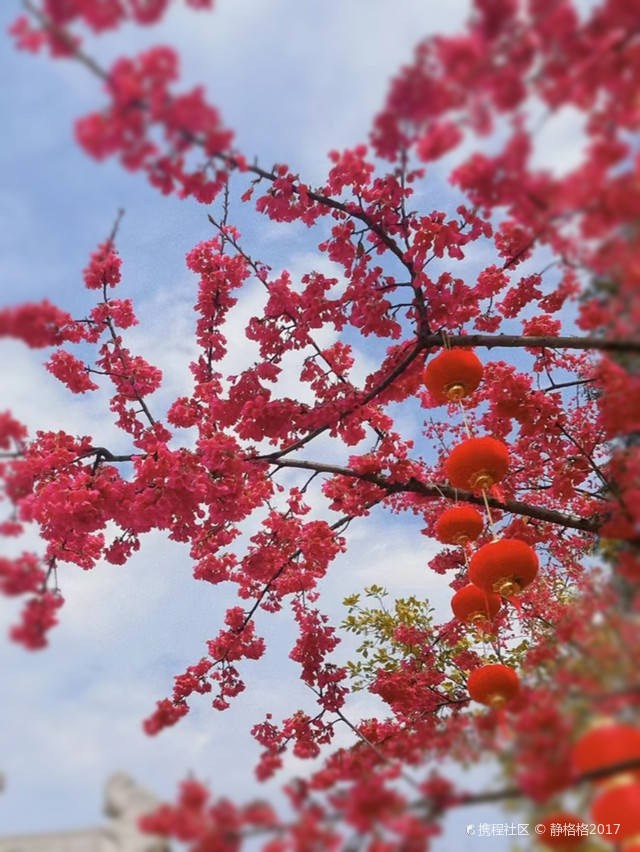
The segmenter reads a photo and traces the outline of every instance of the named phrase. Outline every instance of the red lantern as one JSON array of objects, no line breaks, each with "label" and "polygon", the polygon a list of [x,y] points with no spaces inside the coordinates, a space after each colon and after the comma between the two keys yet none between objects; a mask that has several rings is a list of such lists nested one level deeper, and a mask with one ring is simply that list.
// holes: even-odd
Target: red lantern
[{"label": "red lantern", "polygon": [[444,543],[461,545],[478,538],[484,527],[484,520],[481,514],[470,506],[454,506],[445,510],[439,518],[435,526],[435,535],[438,540]]},{"label": "red lantern", "polygon": [[472,557],[469,564],[469,578],[474,584],[488,592],[494,592],[507,597],[520,591],[531,583],[537,575],[539,562],[535,551],[523,541],[516,539],[504,539],[491,542],[480,548]]},{"label": "red lantern", "polygon": [[515,670],[502,664],[488,664],[473,671],[468,677],[467,686],[470,697],[477,702],[495,708],[500,708],[513,699],[519,694],[520,688],[519,678]]},{"label": "red lantern", "polygon": [[[634,760],[640,761],[640,729],[627,724],[618,723],[613,720],[602,719],[591,726],[575,743],[571,757],[574,770],[579,774],[595,771],[624,762]],[[595,779],[594,783],[606,783],[609,779]]]},{"label": "red lantern", "polygon": [[445,463],[445,470],[451,485],[456,488],[468,490],[478,490],[487,489],[504,478],[508,469],[509,455],[506,445],[501,441],[488,436],[479,438],[471,438],[466,440],[454,447]]},{"label": "red lantern", "polygon": [[[546,848],[566,850],[578,849],[588,838],[579,834],[579,829],[585,821],[571,813],[557,812],[546,817],[538,822],[538,826],[544,826],[544,831],[540,831],[538,839]],[[552,834],[552,826],[561,827],[554,830],[558,833]],[[566,826],[571,826],[572,833],[567,833]]]},{"label": "red lantern", "polygon": [[640,780],[629,774],[616,776],[617,783],[603,790],[592,802],[591,813],[593,823],[606,825],[619,824],[619,829],[615,837],[616,842],[627,840],[635,840],[640,833]]},{"label": "red lantern", "polygon": [[424,383],[436,401],[442,403],[458,401],[476,390],[482,380],[483,372],[483,365],[475,354],[471,350],[455,349],[444,351],[427,363],[424,373]]},{"label": "red lantern", "polygon": [[501,607],[502,602],[498,595],[486,592],[473,584],[469,584],[456,592],[451,601],[451,607],[455,616],[462,621],[471,623],[490,620],[497,614]]}]

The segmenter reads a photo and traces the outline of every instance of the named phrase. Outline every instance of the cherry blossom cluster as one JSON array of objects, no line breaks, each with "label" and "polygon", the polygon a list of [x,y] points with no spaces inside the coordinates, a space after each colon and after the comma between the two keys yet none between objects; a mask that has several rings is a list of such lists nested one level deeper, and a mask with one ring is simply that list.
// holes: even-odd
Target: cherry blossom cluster
[{"label": "cherry blossom cluster", "polygon": [[[96,33],[116,28],[130,21],[140,25],[152,25],[161,19],[173,0],[77,0],[44,0],[40,9],[28,2],[27,9],[37,17],[35,27],[28,15],[22,15],[14,22],[9,31],[19,48],[33,52],[48,49],[53,57],[68,56],[72,46],[81,44],[78,37],[71,39],[63,28],[80,23],[87,26]],[[186,0],[186,5],[194,9],[213,9],[213,0]]]},{"label": "cherry blossom cluster", "polygon": [[[262,834],[268,851],[345,848],[354,832],[368,852],[427,849],[445,811],[475,800],[428,767],[449,758],[467,766],[494,754],[521,795],[541,805],[576,782],[568,758],[571,736],[598,709],[618,719],[629,711],[637,645],[640,514],[640,392],[638,372],[638,206],[640,105],[636,4],[610,0],[581,15],[570,0],[476,0],[465,32],[427,39],[392,83],[367,145],[330,153],[326,179],[315,188],[284,162],[266,169],[233,148],[234,136],[200,87],[181,93],[179,60],[172,48],[156,47],[102,69],[85,53],[77,31],[82,24],[97,33],[130,22],[152,24],[169,8],[168,0],[44,0],[11,28],[18,47],[74,59],[101,79],[105,103],[76,124],[77,142],[94,159],[117,157],[126,169],[142,173],[157,190],[212,205],[236,171],[243,203],[274,222],[306,224],[336,274],[309,269],[298,278],[251,257],[240,231],[210,208],[214,235],[189,251],[185,263],[194,277],[194,357],[190,385],[177,399],[164,399],[162,372],[130,348],[126,332],[138,322],[116,246],[117,228],[91,255],[83,280],[97,303],[80,319],[48,301],[0,309],[0,335],[49,352],[45,367],[70,393],[104,395],[124,448],[118,452],[94,437],[43,428],[31,435],[10,413],[0,414],[1,533],[17,539],[34,524],[44,550],[0,559],[0,592],[27,599],[11,637],[32,649],[43,647],[62,605],[66,562],[88,569],[127,562],[153,530],[185,545],[198,582],[233,585],[237,598],[200,658],[185,669],[143,725],[150,735],[179,722],[202,695],[221,712],[247,687],[250,667],[264,656],[263,620],[285,611],[298,631],[288,651],[311,700],[278,722],[269,711],[250,732],[262,749],[256,772],[264,781],[282,768],[286,754],[318,763],[287,789],[294,818],[286,823],[267,805],[240,806],[212,796],[199,781],[184,782],[177,801],[144,820],[145,829],[187,843],[194,852],[240,849],[245,835]],[[349,544],[345,529],[384,509],[419,520],[428,536],[452,501],[482,508],[506,540],[526,542],[545,562],[543,577],[490,617],[496,665],[505,660],[522,674],[522,690],[503,713],[473,712],[466,680],[488,661],[460,618],[443,623],[368,613],[381,641],[401,651],[371,672],[368,689],[388,706],[387,717],[351,721],[348,667],[340,657],[340,632],[322,610],[322,581]],[[442,350],[461,350],[516,346],[528,368],[494,358],[462,421],[432,414],[441,401],[422,387],[423,370]],[[561,175],[531,166],[536,147],[529,116],[534,107],[551,116],[567,106],[583,111],[587,143],[581,164]],[[476,433],[510,445],[508,471],[481,486],[451,478],[451,450]],[[238,306],[258,294],[257,309],[244,330],[260,352],[255,363],[228,376],[226,325]],[[422,182],[446,156],[456,197],[450,208],[429,210]],[[428,567],[451,577],[456,596],[465,584],[469,552],[460,546],[436,553]],[[338,724],[350,727],[356,744],[331,751]],[[589,561],[597,536],[611,564],[593,568]],[[294,397],[284,375],[295,361],[301,393]],[[420,442],[405,426],[423,420]]]}]

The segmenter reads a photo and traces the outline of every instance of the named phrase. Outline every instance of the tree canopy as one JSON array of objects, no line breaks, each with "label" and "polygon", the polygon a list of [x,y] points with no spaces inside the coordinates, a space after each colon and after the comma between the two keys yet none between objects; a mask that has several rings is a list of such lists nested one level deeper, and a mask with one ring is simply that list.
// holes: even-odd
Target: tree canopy
[{"label": "tree canopy", "polygon": [[[23,0],[25,12],[11,28],[17,48],[80,65],[96,83],[96,109],[75,122],[76,141],[95,160],[114,159],[163,195],[198,201],[209,232],[185,257],[194,287],[192,338],[176,356],[189,365],[190,380],[174,399],[163,394],[164,373],[127,342],[138,319],[117,242],[126,222],[120,211],[88,257],[82,280],[94,303],[80,316],[50,298],[0,309],[0,335],[46,351],[45,369],[74,395],[100,395],[118,442],[105,446],[99,425],[91,436],[49,427],[46,410],[34,435],[9,411],[0,415],[1,534],[17,542],[37,529],[41,548],[0,557],[0,591],[25,600],[10,637],[30,650],[45,649],[64,613],[65,567],[101,571],[126,563],[158,530],[187,549],[196,582],[234,589],[235,600],[143,721],[147,735],[160,736],[202,701],[230,714],[266,652],[271,620],[290,619],[297,635],[281,653],[296,663],[309,700],[280,719],[262,707],[250,733],[262,749],[255,773],[262,781],[277,775],[291,755],[300,760],[300,777],[286,785],[289,808],[225,798],[223,781],[185,780],[175,800],[145,819],[146,830],[184,841],[193,852],[359,849],[374,851],[428,849],[450,809],[515,799],[530,822],[547,820],[547,843],[576,837],[568,825],[597,825],[579,848],[638,849],[640,802],[639,651],[640,509],[640,299],[640,154],[640,3],[608,0],[585,9],[567,0],[475,0],[465,31],[423,39],[392,81],[365,144],[329,152],[325,179],[313,184],[292,164],[262,162],[259,151],[244,151],[203,86],[185,88],[177,52],[161,45],[103,66],[85,46],[86,37],[156,23],[168,11],[170,0]],[[425,537],[424,579],[409,597],[392,598],[384,574],[363,589],[343,575],[342,618],[322,591],[340,556],[358,560],[352,530],[377,536],[387,515],[411,519]],[[249,217],[295,230],[305,225],[316,252],[305,271],[275,268],[238,226]],[[581,115],[583,151],[578,165],[558,171],[535,166],[537,133],[565,109]],[[463,787],[446,768],[474,766],[489,757],[500,767],[504,783],[489,790]],[[449,580],[452,609],[442,620],[428,603],[431,571]],[[379,697],[384,710],[375,717],[359,718],[351,710],[362,692]],[[211,0],[186,0],[195,13],[214,13]],[[250,364],[239,354],[238,330],[253,346]],[[344,728],[351,742],[335,745]]]}]

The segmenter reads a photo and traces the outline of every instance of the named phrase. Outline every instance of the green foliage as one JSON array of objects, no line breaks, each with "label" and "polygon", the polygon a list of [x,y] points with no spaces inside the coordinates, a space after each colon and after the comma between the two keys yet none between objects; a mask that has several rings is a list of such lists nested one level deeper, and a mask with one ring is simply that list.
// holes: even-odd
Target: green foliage
[{"label": "green foliage", "polygon": [[381,586],[373,585],[364,589],[364,597],[374,601],[373,606],[360,606],[361,595],[356,593],[345,598],[343,603],[348,609],[348,614],[340,627],[364,639],[356,651],[360,658],[355,662],[349,661],[347,665],[350,676],[355,680],[352,687],[355,692],[367,687],[373,680],[378,669],[389,671],[397,670],[407,657],[416,654],[417,649],[395,638],[397,627],[404,626],[416,628],[426,635],[433,635],[433,611],[427,600],[420,600],[414,596],[398,599],[389,607],[389,592]]},{"label": "green foliage", "polygon": [[[450,634],[446,639],[434,629],[433,609],[427,600],[412,596],[391,601],[389,593],[383,586],[373,585],[365,588],[363,594],[355,593],[342,600],[349,612],[340,627],[362,639],[356,651],[357,659],[346,663],[354,691],[365,689],[375,680],[378,670],[390,672],[399,670],[408,660],[418,667],[429,666],[447,675],[439,688],[452,698],[460,695],[460,689],[466,690],[466,680],[469,670],[462,662],[465,653],[477,651],[486,663],[502,663],[518,669],[531,646],[530,639],[521,636],[509,643],[509,648],[491,648],[495,637],[476,627],[469,626],[467,634],[455,639]],[[401,627],[411,628],[422,640],[416,644],[409,644],[398,634]]]}]

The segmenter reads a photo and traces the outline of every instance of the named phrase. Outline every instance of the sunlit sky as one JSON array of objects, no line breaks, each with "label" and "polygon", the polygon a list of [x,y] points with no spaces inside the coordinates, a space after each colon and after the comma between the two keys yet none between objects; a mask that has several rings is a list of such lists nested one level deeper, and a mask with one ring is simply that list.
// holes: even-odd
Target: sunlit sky
[{"label": "sunlit sky", "polygon": [[[230,594],[193,581],[186,549],[157,534],[147,536],[141,551],[127,566],[100,565],[90,573],[65,565],[59,575],[66,603],[48,650],[32,654],[7,642],[0,643],[0,768],[8,782],[0,801],[0,834],[73,828],[101,824],[102,786],[111,772],[123,769],[164,798],[173,797],[178,781],[190,772],[210,782],[214,791],[240,799],[275,796],[280,781],[259,788],[252,774],[258,751],[248,731],[269,710],[278,719],[300,707],[313,711],[313,696],[297,682],[297,668],[287,657],[295,635],[287,615],[259,618],[258,627],[270,646],[265,659],[245,666],[248,688],[224,714],[214,712],[206,699],[194,701],[191,713],[175,727],[150,740],[141,730],[141,721],[171,689],[172,677],[203,656],[206,640],[217,634]],[[92,249],[108,235],[119,208],[126,209],[118,240],[125,275],[119,296],[134,298],[141,323],[127,338],[129,345],[165,371],[167,398],[187,392],[196,281],[183,264],[187,250],[212,234],[204,206],[165,198],[116,164],[91,162],[73,143],[72,120],[102,103],[99,83],[81,67],[14,52],[6,38],[0,52],[4,85],[0,93],[3,128],[0,150],[0,285],[3,304],[46,297],[80,316],[92,304],[80,277]],[[459,29],[469,9],[463,0],[428,5],[422,0],[329,0],[314,4],[290,0],[218,0],[215,15],[186,12],[179,3],[161,26],[142,30],[130,28],[88,44],[102,63],[157,43],[175,44],[183,59],[186,83],[203,82],[227,124],[236,130],[238,147],[265,166],[284,161],[313,184],[324,177],[327,151],[365,142],[372,117],[381,106],[390,77],[409,57],[419,36]],[[449,581],[426,571],[436,546],[419,533],[420,523],[379,513],[370,521],[350,526],[348,554],[336,562],[323,586],[322,608],[340,619],[342,597],[376,581],[397,595],[419,594],[430,599],[443,619],[448,617]],[[16,342],[1,341],[0,409],[10,408],[34,430],[44,428],[94,435],[98,444],[120,451],[127,439],[110,424],[104,396],[73,398],[40,366],[47,353],[32,353]],[[275,227],[265,219],[239,213],[237,222],[254,256],[298,274],[329,263],[315,254],[304,229]],[[578,117],[567,112],[548,130],[540,155],[549,167],[562,169],[573,163],[578,152]],[[464,836],[465,823],[499,820],[488,812],[459,814],[459,835],[452,820],[440,848],[475,849],[480,841]],[[360,693],[350,698],[345,712],[354,720],[385,711],[381,703]],[[231,329],[232,357],[250,357],[242,331],[250,307],[241,304]],[[18,0],[5,0],[0,9],[3,31],[20,10]],[[1,624],[15,620],[17,604],[0,600]],[[288,759],[287,774],[308,769]],[[3,543],[2,552],[15,553],[15,543]],[[440,203],[428,198],[428,211]]]}]

